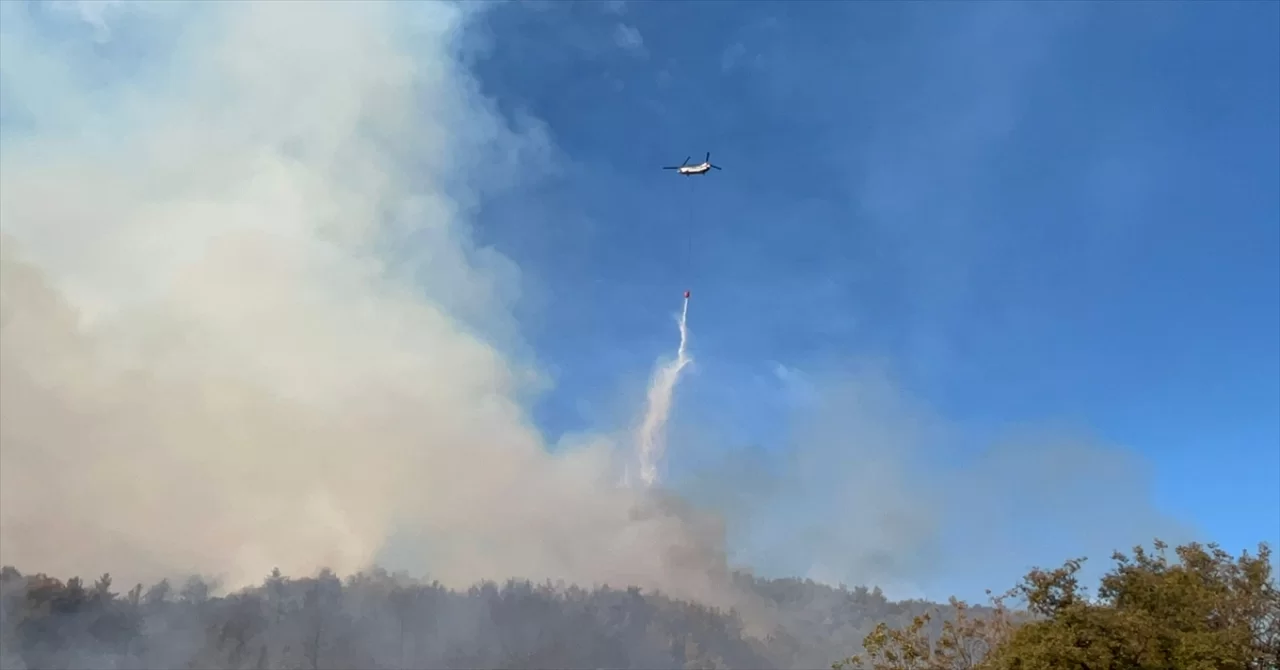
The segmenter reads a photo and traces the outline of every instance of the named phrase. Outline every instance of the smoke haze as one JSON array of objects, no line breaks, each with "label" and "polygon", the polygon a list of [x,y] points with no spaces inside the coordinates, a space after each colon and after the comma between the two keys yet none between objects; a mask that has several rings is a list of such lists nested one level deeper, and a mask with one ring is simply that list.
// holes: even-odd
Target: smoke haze
[{"label": "smoke haze", "polygon": [[[814,381],[820,404],[798,429],[786,465],[764,474],[770,486],[751,489],[728,468],[708,480],[698,511],[658,493],[617,488],[620,454],[606,429],[552,452],[529,418],[527,399],[544,384],[520,337],[512,309],[520,294],[520,270],[498,252],[473,245],[468,218],[482,199],[553,174],[561,157],[535,122],[513,126],[482,97],[459,57],[463,29],[485,12],[479,4],[133,4],[96,9],[81,40],[47,38],[27,8],[4,3],[2,71],[6,136],[0,159],[0,319],[0,562],[59,575],[115,573],[120,585],[194,572],[219,577],[227,588],[258,582],[275,567],[296,576],[327,566],[344,575],[384,558],[393,537],[397,560],[452,586],[484,578],[543,577],[661,587],[678,596],[717,599],[726,562],[721,517],[742,540],[738,553],[749,565],[836,580],[911,584],[952,564],[941,530],[960,515],[948,492],[979,502],[983,510],[1065,508],[1051,494],[1084,490],[1106,472],[1109,489],[1087,489],[1114,524],[1089,547],[1103,552],[1147,538],[1167,522],[1148,507],[1139,466],[1114,469],[1107,450],[1063,445],[1060,460],[1088,464],[1051,472],[1070,481],[1023,491],[1002,487],[1009,468],[1024,465],[1033,449],[992,452],[992,461],[945,469],[915,434],[920,417],[879,380]],[[91,37],[127,29],[145,45],[145,63],[126,72],[96,56]],[[1015,544],[1021,528],[993,514],[953,532],[980,531],[1002,550]],[[1098,521],[1091,513],[1064,511],[1063,529]],[[31,11],[63,13],[40,21],[70,23],[77,5]],[[1054,551],[1007,561],[1057,561],[1063,556]],[[686,359],[682,344],[664,401]]]}]

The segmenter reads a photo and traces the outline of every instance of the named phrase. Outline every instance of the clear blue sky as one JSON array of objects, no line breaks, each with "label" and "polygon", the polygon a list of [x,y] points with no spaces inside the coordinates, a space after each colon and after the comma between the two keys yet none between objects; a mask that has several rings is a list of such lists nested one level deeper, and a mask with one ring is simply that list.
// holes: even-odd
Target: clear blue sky
[{"label": "clear blue sky", "polygon": [[[481,28],[489,47],[475,56],[479,85],[508,112],[540,119],[570,166],[536,200],[488,204],[479,237],[516,259],[526,276],[527,334],[557,385],[538,407],[538,419],[552,435],[618,419],[626,403],[596,404],[649,372],[654,357],[675,346],[669,318],[686,286],[694,290],[691,318],[699,370],[680,387],[679,415],[715,419],[724,444],[770,448],[784,433],[786,394],[766,381],[778,366],[814,371],[833,361],[871,358],[885,362],[905,389],[976,444],[1015,425],[1055,421],[1137,454],[1150,468],[1155,506],[1232,549],[1280,539],[1280,4],[1274,2],[1124,3],[734,3],[516,4],[492,13]],[[723,170],[695,182],[656,169],[708,150]]]}]

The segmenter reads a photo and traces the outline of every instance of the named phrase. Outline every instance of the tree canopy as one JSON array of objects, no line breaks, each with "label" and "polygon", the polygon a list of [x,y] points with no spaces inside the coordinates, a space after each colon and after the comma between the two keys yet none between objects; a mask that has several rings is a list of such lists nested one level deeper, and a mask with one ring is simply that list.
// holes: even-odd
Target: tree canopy
[{"label": "tree canopy", "polygon": [[309,577],[290,577],[275,569],[260,585],[228,593],[197,577],[116,590],[112,577],[61,579],[8,567],[0,571],[0,670],[47,668],[185,668],[285,670],[343,668],[631,668],[653,670],[664,668],[821,668],[863,638],[879,622],[903,625],[930,606],[922,601],[892,602],[876,588],[837,588],[801,579],[763,579],[740,573],[734,577],[734,588],[750,599],[752,631],[737,612],[674,599],[659,592],[521,581],[483,582],[463,591],[375,568],[341,579],[329,570]]},{"label": "tree canopy", "polygon": [[[980,619],[967,615],[964,602],[953,601],[957,616],[943,624],[941,635],[930,636],[925,629],[927,615],[898,630],[882,624],[863,641],[865,653],[834,664],[833,668],[884,670],[1275,670],[1280,667],[1280,592],[1273,576],[1270,548],[1262,543],[1254,555],[1246,551],[1236,558],[1215,545],[1187,544],[1176,548],[1171,558],[1168,545],[1156,540],[1153,552],[1136,546],[1131,555],[1114,553],[1115,566],[1103,577],[1095,596],[1090,596],[1077,577],[1085,559],[1071,559],[1055,570],[1033,569],[1014,590],[993,600],[993,613]],[[1026,602],[1025,612],[1011,613],[1003,604],[1012,595]]]},{"label": "tree canopy", "polygon": [[[480,583],[463,592],[375,569],[343,579],[329,571],[294,579],[275,571],[258,586],[219,595],[217,587],[197,577],[116,590],[111,575],[63,581],[40,573],[24,575],[14,568],[0,569],[0,669],[129,667],[287,670],[333,668],[820,668],[862,643],[864,653],[835,664],[838,669],[895,670],[1274,670],[1280,667],[1280,602],[1268,546],[1235,557],[1212,545],[1190,544],[1171,550],[1158,540],[1152,549],[1114,555],[1115,564],[1092,594],[1080,582],[1081,558],[1053,570],[1032,570],[1016,587],[979,607],[954,599],[944,606],[916,600],[892,602],[877,589],[832,587],[805,580],[735,576],[735,587],[750,598],[753,626],[735,610],[726,611],[635,589],[524,582]],[[761,614],[773,628],[760,629]]]}]

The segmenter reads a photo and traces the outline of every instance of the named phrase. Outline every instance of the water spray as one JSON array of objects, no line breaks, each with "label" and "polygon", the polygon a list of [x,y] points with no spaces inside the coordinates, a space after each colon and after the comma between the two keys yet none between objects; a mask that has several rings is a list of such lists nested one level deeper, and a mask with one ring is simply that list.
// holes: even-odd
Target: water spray
[{"label": "water spray", "polygon": [[660,366],[654,373],[648,389],[646,411],[639,429],[637,443],[641,483],[647,488],[654,485],[658,478],[658,466],[666,447],[665,427],[670,413],[674,390],[681,372],[692,359],[687,354],[687,320],[690,292],[685,290],[683,307],[679,321],[680,340],[676,359]]}]

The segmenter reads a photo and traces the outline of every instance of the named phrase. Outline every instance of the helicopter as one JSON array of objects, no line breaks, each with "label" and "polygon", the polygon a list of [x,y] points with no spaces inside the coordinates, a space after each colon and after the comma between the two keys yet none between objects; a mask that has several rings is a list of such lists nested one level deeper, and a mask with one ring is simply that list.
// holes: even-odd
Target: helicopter
[{"label": "helicopter", "polygon": [[688,176],[705,174],[711,169],[719,170],[723,168],[710,163],[710,152],[707,152],[704,160],[701,164],[689,165],[689,161],[691,157],[687,157],[681,165],[663,167],[664,170],[677,170],[678,174]]}]

